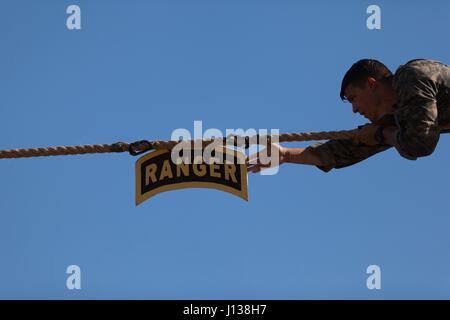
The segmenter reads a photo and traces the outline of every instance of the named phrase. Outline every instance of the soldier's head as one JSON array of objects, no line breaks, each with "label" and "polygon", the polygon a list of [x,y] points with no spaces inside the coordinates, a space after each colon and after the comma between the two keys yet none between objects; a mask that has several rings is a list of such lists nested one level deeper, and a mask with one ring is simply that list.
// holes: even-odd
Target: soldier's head
[{"label": "soldier's head", "polygon": [[359,113],[371,121],[375,121],[386,113],[387,93],[393,93],[392,82],[392,72],[382,63],[376,60],[370,59],[362,59],[353,64],[346,73],[342,81],[341,87],[340,96],[343,101],[351,102],[353,111]]}]

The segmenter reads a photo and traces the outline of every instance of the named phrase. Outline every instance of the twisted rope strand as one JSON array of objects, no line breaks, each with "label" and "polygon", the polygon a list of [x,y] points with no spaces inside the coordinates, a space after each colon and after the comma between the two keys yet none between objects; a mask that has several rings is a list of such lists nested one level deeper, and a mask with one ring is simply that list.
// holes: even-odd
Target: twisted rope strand
[{"label": "twisted rope strand", "polygon": [[115,144],[99,144],[91,145],[69,146],[64,146],[41,148],[20,149],[4,150],[0,150],[0,158],[17,158],[30,157],[49,156],[68,155],[87,154],[100,153],[117,152],[121,152],[128,151],[129,144],[125,143],[117,143]]},{"label": "twisted rope strand", "polygon": [[[257,138],[261,142],[265,139],[270,139],[273,141],[277,137],[279,142],[294,142],[318,140],[345,139],[352,139],[356,136],[357,129],[352,130],[333,131],[325,132],[326,131],[318,132],[294,133],[286,133],[278,135],[260,135],[248,137],[250,141],[256,141]],[[178,141],[167,141],[157,140],[151,142],[152,148],[157,149],[171,149],[180,142]],[[215,140],[200,140],[198,141],[190,141],[194,146],[196,142],[204,147]],[[235,140],[239,141],[240,137],[243,143],[244,137],[232,136]],[[226,139],[227,138],[223,138],[225,143]]]}]

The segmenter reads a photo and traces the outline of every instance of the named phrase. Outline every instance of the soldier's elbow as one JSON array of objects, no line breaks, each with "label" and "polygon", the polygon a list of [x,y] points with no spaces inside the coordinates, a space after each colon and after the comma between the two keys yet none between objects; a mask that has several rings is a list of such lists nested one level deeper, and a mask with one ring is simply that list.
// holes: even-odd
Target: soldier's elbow
[{"label": "soldier's elbow", "polygon": [[411,153],[412,156],[415,157],[419,158],[420,157],[424,157],[429,156],[434,152],[434,148],[433,150],[427,149],[422,149],[424,150],[420,150],[416,152]]},{"label": "soldier's elbow", "polygon": [[439,132],[429,132],[425,133],[421,131],[420,133],[407,135],[400,135],[398,141],[399,145],[397,146],[399,150],[402,155],[406,155],[412,158],[425,157],[431,155],[434,151],[438,143],[439,139]]},{"label": "soldier's elbow", "polygon": [[434,151],[436,147],[437,143],[437,140],[436,143],[418,143],[407,147],[402,150],[402,153],[407,155],[412,158],[416,158],[430,156]]}]

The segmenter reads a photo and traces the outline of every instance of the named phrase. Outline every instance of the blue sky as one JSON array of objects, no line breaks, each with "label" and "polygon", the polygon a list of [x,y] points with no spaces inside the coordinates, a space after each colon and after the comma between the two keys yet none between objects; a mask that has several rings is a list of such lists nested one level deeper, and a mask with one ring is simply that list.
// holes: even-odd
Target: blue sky
[{"label": "blue sky", "polygon": [[[433,156],[409,162],[392,149],[349,168],[324,173],[313,167],[287,164],[274,176],[249,175],[249,203],[227,193],[206,189],[184,189],[160,194],[136,207],[134,203],[134,158],[126,153],[0,160],[0,298],[51,299],[433,299],[450,299],[450,244],[447,182],[449,178],[450,136],[443,135]],[[195,119],[203,121],[203,128],[258,128],[295,132],[352,129],[366,121],[351,112],[351,106],[340,101],[339,92],[341,77],[352,63],[362,58],[377,58],[393,69],[413,58],[430,58],[449,63],[448,24],[450,5],[447,1],[347,1],[343,2],[319,1],[10,1],[0,3],[0,88],[0,149],[167,139],[177,127],[192,130]],[[69,31],[66,27],[66,8],[72,4],[80,5],[82,29]],[[366,289],[366,267],[373,264],[381,266],[381,290]],[[73,264],[80,266],[82,290],[66,289],[66,267]],[[367,7],[372,3],[381,7],[381,30],[366,29]],[[304,146],[308,143],[286,143],[288,147]]]}]

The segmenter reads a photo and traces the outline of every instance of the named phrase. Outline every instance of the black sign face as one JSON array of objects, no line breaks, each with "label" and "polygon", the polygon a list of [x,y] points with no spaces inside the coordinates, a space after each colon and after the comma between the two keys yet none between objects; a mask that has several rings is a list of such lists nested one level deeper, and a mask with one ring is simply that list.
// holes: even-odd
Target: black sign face
[{"label": "black sign face", "polygon": [[182,162],[180,157],[179,163],[174,163],[171,158],[171,151],[165,149],[152,152],[145,155],[136,161],[136,205],[161,192],[185,188],[207,188],[216,189],[231,193],[248,201],[247,178],[247,171],[245,163],[245,156],[241,153],[231,149],[223,148],[217,148],[213,153],[214,158],[220,161],[206,161],[201,155],[194,157],[194,150],[193,150],[189,161]]}]

